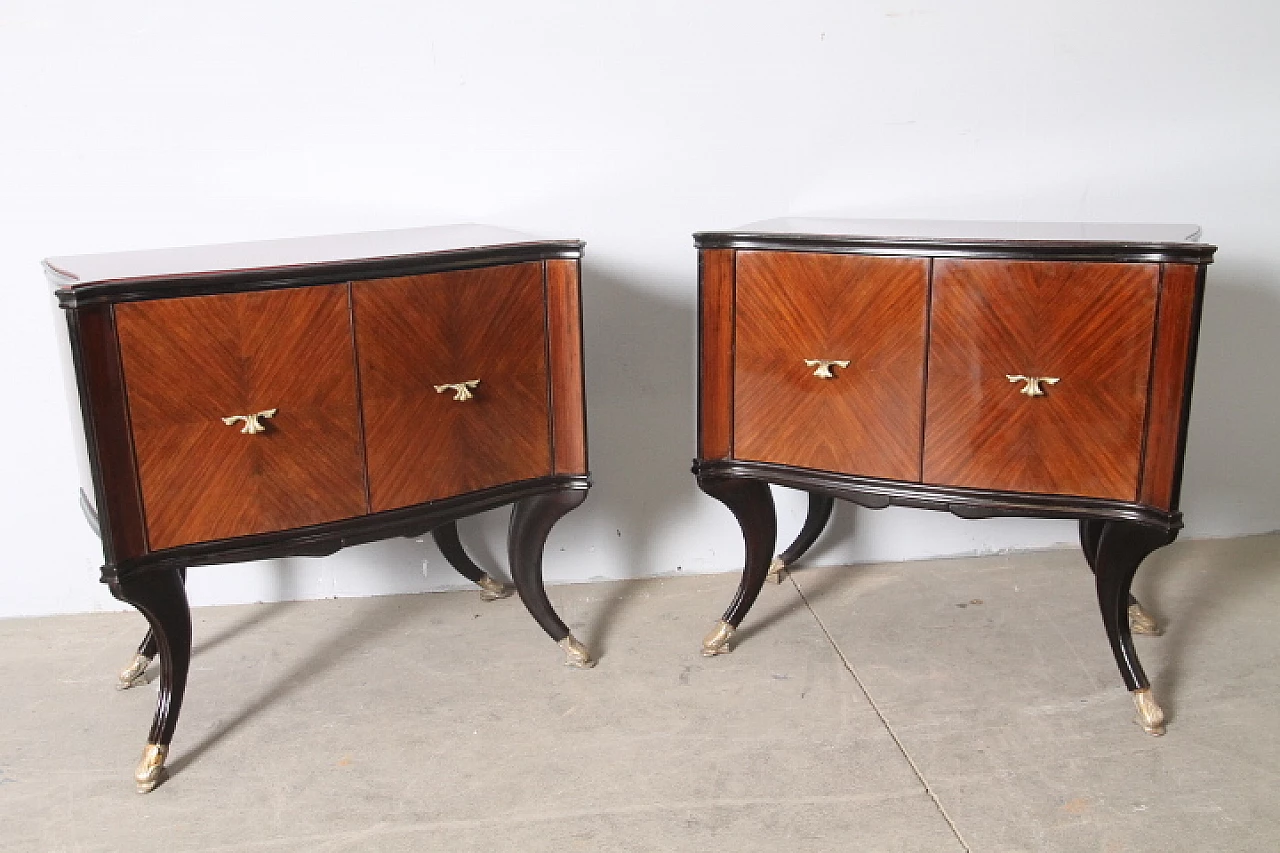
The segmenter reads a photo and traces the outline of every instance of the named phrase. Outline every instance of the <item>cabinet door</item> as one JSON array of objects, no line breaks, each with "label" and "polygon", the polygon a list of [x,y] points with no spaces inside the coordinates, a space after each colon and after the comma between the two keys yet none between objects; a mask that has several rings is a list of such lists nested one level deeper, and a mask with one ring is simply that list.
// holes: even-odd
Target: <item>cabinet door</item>
[{"label": "cabinet door", "polygon": [[[828,254],[744,251],[737,254],[736,292],[733,455],[738,458],[873,477],[915,481],[919,480],[929,260]],[[847,366],[813,364],[818,361],[847,362]]]},{"label": "cabinet door", "polygon": [[[331,286],[172,299],[118,305],[115,311],[149,544],[152,549],[305,526],[363,514],[367,511],[347,286]],[[246,433],[247,420],[225,423],[223,419],[271,411],[275,414],[256,418],[264,430]]]},{"label": "cabinet door", "polygon": [[1020,262],[991,260],[938,260],[935,265],[929,361],[924,478],[929,483],[1009,491],[1061,494],[1128,500],[1136,499],[1141,458],[1158,282],[1158,266],[1138,264]]},{"label": "cabinet door", "polygon": [[550,419],[543,274],[540,262],[489,268],[359,282],[353,285],[356,331],[372,508],[379,511],[421,503],[551,473]]}]

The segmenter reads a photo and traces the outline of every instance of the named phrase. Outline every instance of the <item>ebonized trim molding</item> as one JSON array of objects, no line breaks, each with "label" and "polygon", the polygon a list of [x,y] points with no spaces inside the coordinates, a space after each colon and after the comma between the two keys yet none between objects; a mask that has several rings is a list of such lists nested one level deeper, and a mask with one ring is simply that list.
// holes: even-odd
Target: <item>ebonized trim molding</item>
[{"label": "ebonized trim molding", "polygon": [[872,509],[881,509],[892,505],[946,511],[963,518],[1020,517],[1078,519],[1084,518],[1140,523],[1172,532],[1183,527],[1181,512],[1167,512],[1141,504],[1076,496],[1046,495],[931,485],[853,476],[768,463],[734,460],[694,460],[693,473],[701,480],[743,478],[759,480],[812,493],[826,494]]},{"label": "ebonized trim molding", "polygon": [[105,302],[122,302],[331,284],[351,281],[425,274],[554,259],[578,259],[582,257],[585,242],[569,240],[495,247],[487,247],[396,257],[327,262],[307,265],[115,280],[76,285],[60,272],[46,265],[46,274],[54,285],[60,308],[71,308]]},{"label": "ebonized trim molding", "polygon": [[983,259],[1013,259],[1067,261],[1093,261],[1139,263],[1178,263],[1207,264],[1212,262],[1217,246],[1197,243],[1112,243],[1097,241],[970,240],[925,238],[880,238],[838,235],[794,234],[775,234],[744,232],[698,232],[693,235],[696,248],[703,249],[765,250]]},{"label": "ebonized trim molding", "polygon": [[439,526],[463,517],[518,501],[531,496],[565,490],[589,490],[592,478],[588,474],[546,476],[503,485],[433,502],[300,528],[190,544],[151,553],[102,568],[103,583],[150,571],[295,556],[326,556],[348,546],[391,538],[420,536]]}]

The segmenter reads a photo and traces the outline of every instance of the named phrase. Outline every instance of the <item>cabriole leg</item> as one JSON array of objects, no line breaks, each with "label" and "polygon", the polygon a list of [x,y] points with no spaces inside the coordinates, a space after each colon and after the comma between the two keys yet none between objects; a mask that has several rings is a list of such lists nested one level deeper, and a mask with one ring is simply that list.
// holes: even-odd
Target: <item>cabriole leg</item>
[{"label": "cabriole leg", "polygon": [[734,478],[699,478],[698,485],[704,492],[725,504],[735,516],[744,537],[745,551],[745,565],[738,592],[722,618],[704,639],[702,652],[705,657],[731,652],[730,639],[756,600],[766,578],[776,538],[776,514],[769,485],[757,480]]},{"label": "cabriole leg", "polygon": [[[1154,636],[1160,636],[1164,631],[1154,618],[1145,610],[1131,593],[1127,600],[1127,616],[1131,632],[1135,634]],[[1103,528],[1107,522],[1094,519],[1081,519],[1079,523],[1081,546],[1091,570],[1096,574],[1096,556]]]},{"label": "cabriole leg", "polygon": [[543,549],[550,531],[558,520],[584,501],[587,493],[585,489],[563,489],[526,498],[516,503],[512,513],[508,535],[508,550],[512,574],[518,594],[533,617],[546,632],[566,653],[565,665],[590,669],[596,663],[585,646],[576,639],[554,610],[546,594],[542,574]]},{"label": "cabriole leg", "polygon": [[1133,646],[1128,616],[1129,591],[1132,580],[1140,564],[1151,552],[1169,543],[1173,537],[1167,530],[1129,522],[1107,521],[1098,537],[1094,559],[1097,594],[1105,628],[1123,680],[1133,695],[1139,723],[1148,734],[1161,735],[1165,732],[1164,714],[1152,695],[1149,681],[1144,673]]},{"label": "cabriole leg", "polygon": [[481,600],[492,601],[509,597],[514,592],[513,588],[493,578],[478,567],[465,551],[460,541],[456,523],[452,521],[433,530],[431,535],[443,556],[457,572],[481,588]]},{"label": "cabriole leg", "polygon": [[109,588],[116,598],[137,608],[148,620],[160,660],[159,694],[157,707],[143,757],[135,772],[135,780],[139,793],[147,793],[159,784],[164,773],[164,764],[177,722],[185,690],[191,655],[191,621],[182,572],[175,568],[143,572],[123,579],[116,578],[109,581]]},{"label": "cabriole leg", "polygon": [[187,689],[187,672],[191,667],[191,609],[187,605],[187,589],[183,582],[183,571],[176,569],[159,569],[108,581],[113,596],[137,608],[146,618],[160,656],[160,695],[146,748],[133,776],[140,794],[145,794],[159,785],[164,773],[164,764],[182,706],[182,698]]},{"label": "cabriole leg", "polygon": [[[154,633],[149,627],[131,662],[118,674],[117,690],[125,690],[147,682],[144,677],[147,670],[157,653],[157,646]],[[185,584],[186,570],[182,568],[178,573]]]},{"label": "cabriole leg", "polygon": [[811,492],[808,496],[809,500],[805,522],[795,539],[781,554],[773,558],[770,564],[768,576],[780,584],[786,577],[786,567],[793,564],[811,548],[828,524],[836,501],[831,497]]}]

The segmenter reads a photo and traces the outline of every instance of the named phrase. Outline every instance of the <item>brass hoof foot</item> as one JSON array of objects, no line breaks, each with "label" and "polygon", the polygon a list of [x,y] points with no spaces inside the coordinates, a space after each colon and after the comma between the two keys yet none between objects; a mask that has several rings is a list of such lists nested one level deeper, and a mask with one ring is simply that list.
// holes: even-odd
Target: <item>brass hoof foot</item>
[{"label": "brass hoof foot", "polygon": [[135,771],[135,780],[138,793],[143,794],[151,792],[161,781],[165,772],[164,764],[168,749],[167,745],[153,744],[148,744]]},{"label": "brass hoof foot", "polygon": [[722,620],[718,622],[712,631],[704,638],[702,646],[702,655],[709,657],[728,653],[732,651],[730,640],[737,629],[734,626]]},{"label": "brass hoof foot", "polygon": [[117,689],[125,690],[146,682],[144,676],[152,658],[137,653],[128,666],[119,673]]},{"label": "brass hoof foot", "polygon": [[775,556],[771,562],[769,568],[767,578],[772,579],[776,584],[780,584],[787,578],[786,565],[780,556]]},{"label": "brass hoof foot", "polygon": [[1131,692],[1137,712],[1137,721],[1148,734],[1155,736],[1165,735],[1165,721],[1164,712],[1154,699],[1149,688]]},{"label": "brass hoof foot", "polygon": [[514,588],[494,579],[486,574],[481,577],[477,584],[481,589],[480,598],[485,601],[493,601],[509,597],[514,593]]},{"label": "brass hoof foot", "polygon": [[1163,631],[1155,619],[1146,612],[1139,604],[1135,603],[1128,606],[1128,619],[1131,633],[1154,636],[1161,636]]},{"label": "brass hoof foot", "polygon": [[566,652],[565,665],[583,669],[588,669],[595,666],[596,662],[591,656],[587,648],[570,634],[557,644]]}]

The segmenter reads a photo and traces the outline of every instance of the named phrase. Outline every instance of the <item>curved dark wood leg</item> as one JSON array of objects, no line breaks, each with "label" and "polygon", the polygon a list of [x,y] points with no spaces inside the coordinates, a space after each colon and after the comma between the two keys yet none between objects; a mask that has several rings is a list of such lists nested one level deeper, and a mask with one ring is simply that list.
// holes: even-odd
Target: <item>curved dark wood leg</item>
[{"label": "curved dark wood leg", "polygon": [[508,535],[508,550],[512,574],[518,594],[535,620],[566,653],[566,665],[582,668],[592,668],[596,663],[586,648],[573,635],[554,610],[546,594],[542,574],[543,549],[550,530],[558,520],[585,500],[586,489],[563,489],[526,498],[515,504],[511,517]]},{"label": "curved dark wood leg", "polygon": [[722,618],[704,639],[702,652],[705,657],[731,652],[730,639],[756,600],[766,578],[776,539],[776,516],[772,495],[768,484],[757,480],[733,478],[699,478],[698,485],[704,492],[725,504],[735,516],[743,534],[745,547],[745,562],[743,574],[737,594]]},{"label": "curved dark wood leg", "polygon": [[1152,696],[1149,681],[1144,673],[1133,646],[1128,616],[1129,591],[1132,580],[1141,562],[1156,549],[1171,542],[1174,537],[1166,530],[1129,522],[1107,521],[1098,539],[1094,559],[1097,594],[1104,624],[1121,675],[1128,689],[1132,692],[1142,727],[1150,734],[1161,735],[1165,732],[1163,712]]},{"label": "curved dark wood leg", "polygon": [[182,572],[173,568],[145,572],[123,579],[111,579],[108,586],[115,597],[137,608],[149,622],[160,659],[159,699],[143,758],[134,773],[139,793],[147,793],[158,785],[164,773],[164,764],[177,722],[185,690],[191,655],[191,621]]},{"label": "curved dark wood leg", "polygon": [[444,557],[457,572],[481,588],[481,600],[491,601],[509,597],[514,592],[513,588],[493,578],[478,567],[465,551],[460,541],[456,522],[452,521],[431,531],[431,536]]},{"label": "curved dark wood leg", "polygon": [[[147,670],[157,653],[157,644],[154,632],[149,626],[147,631],[130,662],[118,675],[117,689],[125,690],[141,684],[147,683],[145,676]],[[180,577],[185,585],[186,568],[178,570]]]},{"label": "curved dark wood leg", "polygon": [[811,548],[830,521],[835,503],[834,498],[816,493],[810,492],[807,514],[803,526],[793,542],[780,554],[772,559],[768,575],[777,583],[781,583],[786,577],[785,568],[795,562]]},{"label": "curved dark wood leg", "polygon": [[[1080,541],[1087,563],[1096,576],[1096,560],[1103,529],[1107,522],[1094,519],[1080,519],[1079,524]],[[1164,632],[1155,619],[1145,610],[1133,595],[1129,593],[1127,601],[1127,616],[1131,632],[1135,634],[1159,636]]]}]

